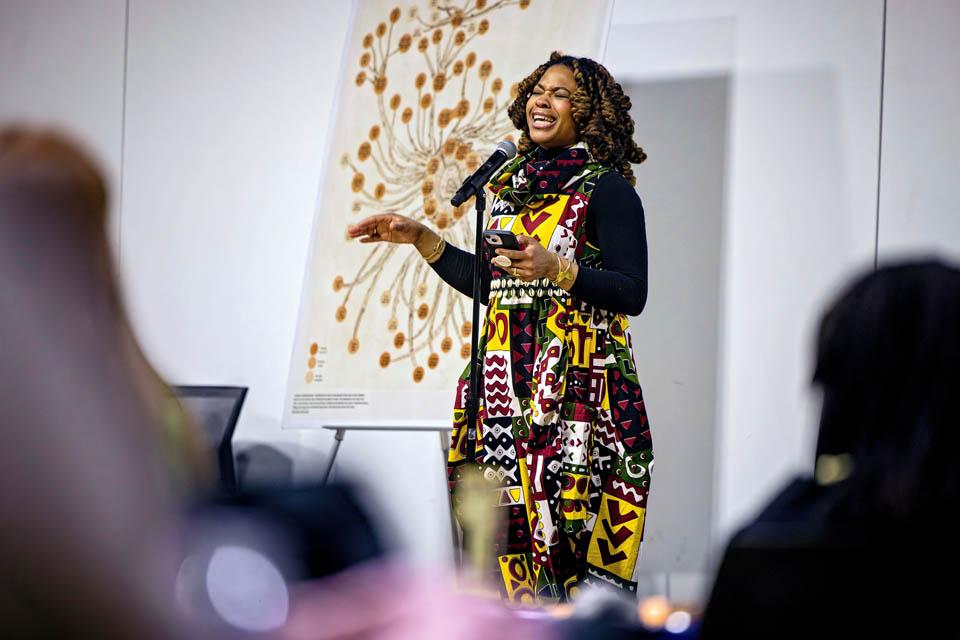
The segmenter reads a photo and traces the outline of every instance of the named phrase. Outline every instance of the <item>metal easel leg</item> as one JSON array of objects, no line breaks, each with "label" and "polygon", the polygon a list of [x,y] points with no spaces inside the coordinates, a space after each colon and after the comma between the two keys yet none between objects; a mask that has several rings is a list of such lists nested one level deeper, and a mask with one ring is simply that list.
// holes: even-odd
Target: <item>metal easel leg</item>
[{"label": "metal easel leg", "polygon": [[335,442],[326,468],[324,472],[321,484],[325,486],[328,482],[330,476],[341,444],[344,438],[345,432],[345,428],[337,428],[335,431]]}]

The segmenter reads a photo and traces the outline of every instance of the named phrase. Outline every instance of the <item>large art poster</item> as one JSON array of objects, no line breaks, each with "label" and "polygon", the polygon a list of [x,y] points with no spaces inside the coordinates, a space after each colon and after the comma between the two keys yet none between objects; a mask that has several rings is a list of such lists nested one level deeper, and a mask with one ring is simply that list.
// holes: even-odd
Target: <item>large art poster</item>
[{"label": "large art poster", "polygon": [[469,359],[471,300],[443,283],[410,245],[364,244],[346,240],[346,226],[377,212],[394,211],[429,224],[451,244],[473,250],[473,200],[455,209],[448,202],[463,180],[483,162],[499,141],[518,136],[506,113],[519,81],[548,58],[551,51],[599,58],[612,6],[607,0],[425,0],[404,2],[364,0],[355,4],[314,224],[287,386],[284,427],[361,423],[434,423],[451,419],[455,383]]}]

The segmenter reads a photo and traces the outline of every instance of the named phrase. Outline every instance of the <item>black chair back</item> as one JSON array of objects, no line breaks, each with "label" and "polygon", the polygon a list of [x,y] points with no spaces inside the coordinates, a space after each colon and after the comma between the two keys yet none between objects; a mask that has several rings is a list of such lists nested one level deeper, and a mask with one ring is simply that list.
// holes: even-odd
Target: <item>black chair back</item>
[{"label": "black chair back", "polygon": [[184,409],[192,415],[205,436],[218,466],[221,487],[228,491],[236,490],[237,483],[232,446],[232,438],[248,389],[244,387],[220,386],[173,386],[173,390]]}]

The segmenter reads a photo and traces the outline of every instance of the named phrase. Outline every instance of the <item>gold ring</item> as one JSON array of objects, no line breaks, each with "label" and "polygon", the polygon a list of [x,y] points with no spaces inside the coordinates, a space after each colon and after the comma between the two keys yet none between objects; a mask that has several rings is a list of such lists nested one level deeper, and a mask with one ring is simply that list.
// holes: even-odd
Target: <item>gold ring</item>
[{"label": "gold ring", "polygon": [[514,277],[518,277],[518,269],[517,267],[513,267],[512,272],[514,276]]}]

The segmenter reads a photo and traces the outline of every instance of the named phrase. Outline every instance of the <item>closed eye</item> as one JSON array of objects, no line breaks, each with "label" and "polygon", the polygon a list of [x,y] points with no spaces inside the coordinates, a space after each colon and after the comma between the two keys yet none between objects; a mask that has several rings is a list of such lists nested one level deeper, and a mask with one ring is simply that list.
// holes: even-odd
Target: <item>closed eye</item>
[{"label": "closed eye", "polygon": [[545,94],[550,94],[553,98],[569,100],[571,96],[568,90],[564,89],[555,89],[547,91],[537,85],[527,96],[540,96]]}]

